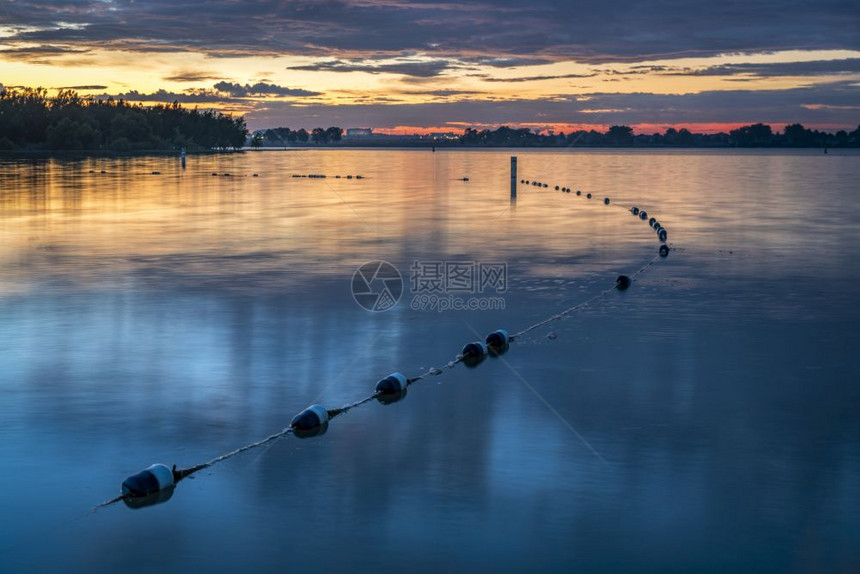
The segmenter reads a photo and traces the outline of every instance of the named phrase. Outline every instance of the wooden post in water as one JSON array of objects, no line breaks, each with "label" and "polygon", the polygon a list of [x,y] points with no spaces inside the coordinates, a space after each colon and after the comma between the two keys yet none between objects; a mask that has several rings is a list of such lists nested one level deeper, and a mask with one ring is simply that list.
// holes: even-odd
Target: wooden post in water
[{"label": "wooden post in water", "polygon": [[516,199],[517,189],[517,156],[511,156],[511,199],[514,200]]}]

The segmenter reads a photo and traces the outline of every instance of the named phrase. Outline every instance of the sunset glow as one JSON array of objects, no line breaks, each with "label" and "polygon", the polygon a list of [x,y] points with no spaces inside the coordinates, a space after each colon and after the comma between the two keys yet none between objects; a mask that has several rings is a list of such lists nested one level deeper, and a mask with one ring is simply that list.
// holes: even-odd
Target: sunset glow
[{"label": "sunset glow", "polygon": [[[562,132],[621,124],[633,126],[637,133],[684,127],[710,133],[753,122],[781,125],[798,122],[817,128],[849,129],[860,122],[860,53],[857,10],[822,22],[804,17],[813,7],[787,4],[783,16],[752,5],[729,17],[704,2],[689,3],[668,25],[655,8],[654,28],[648,28],[651,16],[620,11],[601,17],[601,10],[538,2],[523,6],[508,3],[351,1],[322,5],[304,2],[210,3],[185,9],[169,2],[92,1],[14,2],[0,16],[0,85],[75,89],[85,96],[119,98],[147,104],[177,101],[185,105],[245,115],[250,129],[279,126],[312,128],[316,126],[371,127],[378,133],[398,134],[461,131],[466,127],[490,128],[506,125]],[[801,28],[807,33],[802,44],[792,40]],[[695,23],[708,21],[709,31],[698,31]]]}]

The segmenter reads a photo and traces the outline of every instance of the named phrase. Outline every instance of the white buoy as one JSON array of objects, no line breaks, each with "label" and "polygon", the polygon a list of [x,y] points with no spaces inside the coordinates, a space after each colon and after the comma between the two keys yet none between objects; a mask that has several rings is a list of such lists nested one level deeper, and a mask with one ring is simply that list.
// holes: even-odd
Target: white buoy
[{"label": "white buoy", "polygon": [[122,496],[139,497],[143,497],[174,486],[175,482],[173,474],[170,468],[163,464],[156,463],[144,470],[127,478],[122,484]]},{"label": "white buoy", "polygon": [[322,405],[315,404],[308,407],[293,418],[290,424],[291,428],[298,431],[305,431],[312,430],[328,422],[329,419],[328,412]]},{"label": "white buoy", "polygon": [[398,372],[396,372],[384,378],[378,382],[375,388],[377,393],[386,394],[394,394],[399,393],[407,388],[408,384],[408,380],[405,375]]}]

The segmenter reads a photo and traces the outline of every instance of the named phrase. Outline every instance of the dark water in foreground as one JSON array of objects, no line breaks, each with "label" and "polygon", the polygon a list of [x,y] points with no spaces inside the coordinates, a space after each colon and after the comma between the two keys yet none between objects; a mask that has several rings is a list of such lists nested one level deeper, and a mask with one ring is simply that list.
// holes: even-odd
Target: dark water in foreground
[{"label": "dark water in foreground", "polygon": [[[182,173],[175,158],[0,162],[0,572],[200,571],[436,571],[857,572],[860,568],[860,390],[858,386],[860,219],[856,195],[860,156],[813,153],[702,151],[451,152],[346,150],[253,153],[193,158]],[[404,400],[386,406],[372,402],[335,419],[324,436],[302,440],[291,436],[227,460],[180,483],[167,503],[135,511],[118,504],[88,515],[89,508],[116,495],[123,479],[155,462],[190,466],[277,432],[312,401],[333,408],[368,396],[377,380],[398,369],[409,375],[449,362],[465,342],[500,327],[515,331],[595,295],[652,258],[659,244],[646,223],[598,200],[608,195],[617,204],[642,206],[666,225],[676,250],[647,270],[626,293],[617,292],[518,341],[505,356],[469,369],[461,365],[412,386]],[[506,263],[507,291],[457,295],[502,298],[505,309],[437,312],[411,309],[411,264],[417,262]],[[378,258],[398,266],[406,284],[402,301],[391,311],[370,314],[355,303],[349,289],[357,266]],[[520,177],[548,182],[547,191],[521,185],[515,209],[508,202],[508,157],[519,155]],[[364,175],[362,180],[290,178],[308,173]],[[596,194],[593,200],[551,191],[555,183]]]}]

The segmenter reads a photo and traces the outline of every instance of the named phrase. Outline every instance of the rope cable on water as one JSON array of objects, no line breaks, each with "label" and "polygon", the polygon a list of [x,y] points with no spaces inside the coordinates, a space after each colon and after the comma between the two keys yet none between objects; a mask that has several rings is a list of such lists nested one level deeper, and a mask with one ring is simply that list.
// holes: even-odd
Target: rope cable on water
[{"label": "rope cable on water", "polygon": [[[624,290],[638,277],[668,252],[669,246],[665,244],[665,235],[659,231],[663,229],[652,216],[650,225],[655,228],[662,243],[659,254],[654,256],[628,277],[620,275],[614,286],[605,289],[586,300],[578,303],[531,325],[507,337],[507,341],[514,342],[531,332],[588,306],[616,290]],[[299,433],[295,418],[291,425],[263,439],[246,445],[202,463],[183,469],[178,469],[173,465],[171,488],[181,480],[200,470],[207,468],[245,452],[272,442],[289,434]],[[409,385],[418,381],[443,374],[444,370],[451,370],[463,361],[468,365],[466,351],[473,344],[469,344],[442,368],[432,367],[413,377],[407,377],[397,374],[401,382],[397,383],[403,393]],[[385,394],[377,387],[376,391],[368,397],[334,409],[326,409],[317,405],[313,405],[301,413],[296,418],[316,408],[322,413],[324,420],[317,420],[318,426],[327,426],[329,420],[376,399],[380,399]],[[629,211],[645,220],[640,214],[648,214],[637,208],[611,202],[607,197],[602,200],[606,206],[615,207]],[[92,511],[130,497],[124,494],[94,507]],[[487,346],[480,341],[476,344],[484,346],[481,361],[487,353]],[[570,188],[556,186],[556,189],[570,194]],[[575,196],[580,197],[582,192],[577,191]],[[541,188],[546,188],[548,184],[540,184]],[[591,194],[587,194],[587,198],[592,198]],[[625,283],[620,283],[623,278]]]}]

